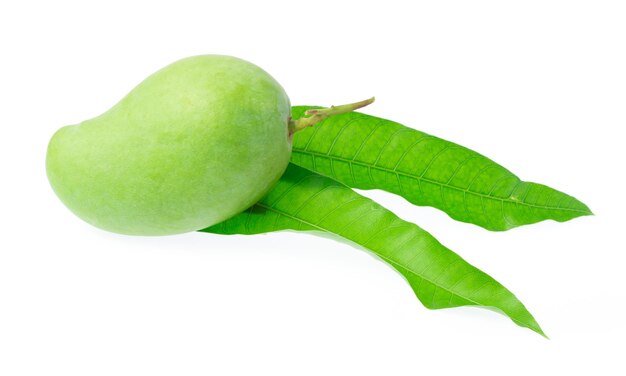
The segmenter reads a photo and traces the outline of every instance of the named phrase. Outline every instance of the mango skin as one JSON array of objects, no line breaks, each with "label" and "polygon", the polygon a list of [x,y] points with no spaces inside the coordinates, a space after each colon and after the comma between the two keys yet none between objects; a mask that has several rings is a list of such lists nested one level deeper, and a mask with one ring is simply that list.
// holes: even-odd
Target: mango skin
[{"label": "mango skin", "polygon": [[288,166],[291,150],[288,122],[290,115],[290,101],[282,87],[267,73],[251,63],[232,57],[216,55],[202,55],[177,61],[147,78],[111,109],[98,117],[57,130],[49,143],[46,160],[47,175],[56,194],[69,209],[85,221],[104,230],[131,235],[167,235],[199,230],[220,222],[250,207],[267,193]]}]

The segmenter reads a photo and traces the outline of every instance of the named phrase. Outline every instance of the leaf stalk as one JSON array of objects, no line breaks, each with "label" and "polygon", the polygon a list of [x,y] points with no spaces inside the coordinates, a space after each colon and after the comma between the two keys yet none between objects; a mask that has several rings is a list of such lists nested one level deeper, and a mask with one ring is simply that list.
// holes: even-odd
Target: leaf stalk
[{"label": "leaf stalk", "polygon": [[306,128],[317,124],[331,116],[341,114],[348,113],[364,107],[374,102],[376,97],[371,97],[371,98],[361,101],[353,103],[317,109],[310,109],[306,111],[304,116],[296,120],[290,118],[289,125],[289,134],[291,135]]}]

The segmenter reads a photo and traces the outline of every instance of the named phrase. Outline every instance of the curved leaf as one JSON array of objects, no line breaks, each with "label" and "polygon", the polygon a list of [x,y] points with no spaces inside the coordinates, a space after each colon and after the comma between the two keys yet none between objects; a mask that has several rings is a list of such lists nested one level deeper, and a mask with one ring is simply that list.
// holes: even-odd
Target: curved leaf
[{"label": "curved leaf", "polygon": [[406,222],[373,201],[362,196],[340,183],[303,168],[291,164],[286,172],[270,193],[250,209],[226,221],[202,231],[223,234],[256,234],[282,230],[319,231],[334,233],[369,250],[391,265],[405,277],[421,302],[430,309],[436,309],[470,305],[488,307],[501,311],[519,325],[543,335],[541,328],[523,305],[512,293],[491,277],[471,265],[441,244],[427,232],[412,223]]},{"label": "curved leaf", "polygon": [[[331,117],[313,127],[294,134],[292,162],[337,180],[351,187],[361,189],[382,189],[399,195],[416,205],[431,206],[442,210],[454,219],[475,224],[490,230],[499,231],[548,219],[566,221],[579,216],[592,214],[587,206],[573,197],[544,185],[522,181],[508,170],[489,159],[460,145],[432,136],[391,121],[359,113],[350,113]],[[294,118],[301,117],[305,110],[313,107],[297,106],[292,109]]]}]

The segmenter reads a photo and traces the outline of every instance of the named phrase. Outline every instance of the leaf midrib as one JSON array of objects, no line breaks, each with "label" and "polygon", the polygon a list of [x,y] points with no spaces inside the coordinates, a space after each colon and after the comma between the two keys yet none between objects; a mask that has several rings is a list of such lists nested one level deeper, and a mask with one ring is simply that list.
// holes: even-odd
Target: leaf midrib
[{"label": "leaf midrib", "polygon": [[292,153],[308,154],[319,157],[346,162],[346,163],[359,165],[368,168],[391,173],[419,181],[423,181],[437,185],[441,187],[445,187],[465,193],[477,196],[482,198],[520,205],[532,208],[554,210],[559,210],[585,214],[587,211],[579,209],[540,205],[531,204],[521,201],[514,200],[510,198],[501,198],[465,189],[444,183],[435,180],[398,171],[345,158],[334,155],[330,155],[322,153],[305,150],[294,147]]},{"label": "leaf midrib", "polygon": [[[464,296],[440,285],[434,281],[427,278],[415,272],[403,265],[394,260],[387,257],[377,252],[370,250],[375,253],[378,257],[391,264],[396,265],[416,276],[438,287],[439,288],[479,306],[484,306],[484,305],[470,298]],[[267,205],[260,203],[255,204],[267,210],[273,211],[278,214],[303,223],[320,230],[324,232],[335,233],[330,230],[310,222],[302,219],[302,218],[291,215],[283,211]],[[336,234],[340,236],[340,234]],[[349,240],[354,241],[350,239]]]}]

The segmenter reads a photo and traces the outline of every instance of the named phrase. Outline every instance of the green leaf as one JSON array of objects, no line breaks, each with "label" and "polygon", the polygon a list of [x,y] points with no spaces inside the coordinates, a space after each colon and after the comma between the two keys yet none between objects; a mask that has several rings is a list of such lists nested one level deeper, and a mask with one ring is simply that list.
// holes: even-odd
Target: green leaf
[{"label": "green leaf", "polygon": [[[351,187],[361,189],[381,189],[400,195],[413,204],[438,208],[454,219],[475,224],[490,230],[500,231],[549,219],[563,222],[579,216],[592,214],[587,206],[573,197],[544,185],[522,181],[511,172],[486,157],[464,147],[387,120],[359,113],[350,113],[334,116],[294,135],[292,159],[293,163],[330,177]],[[318,107],[297,106],[292,109],[294,118],[300,118],[306,109]]]},{"label": "green leaf", "polygon": [[492,308],[505,314],[520,326],[528,328],[542,335],[542,330],[532,316],[518,299],[497,281],[468,263],[459,256],[441,244],[427,232],[412,223],[406,222],[373,201],[360,195],[341,183],[290,163],[286,172],[269,194],[248,210],[226,221],[202,231],[221,234],[256,234],[282,230],[321,231],[336,234],[372,252],[393,267],[405,277],[421,302],[430,309],[436,309],[463,306],[479,306]]}]

